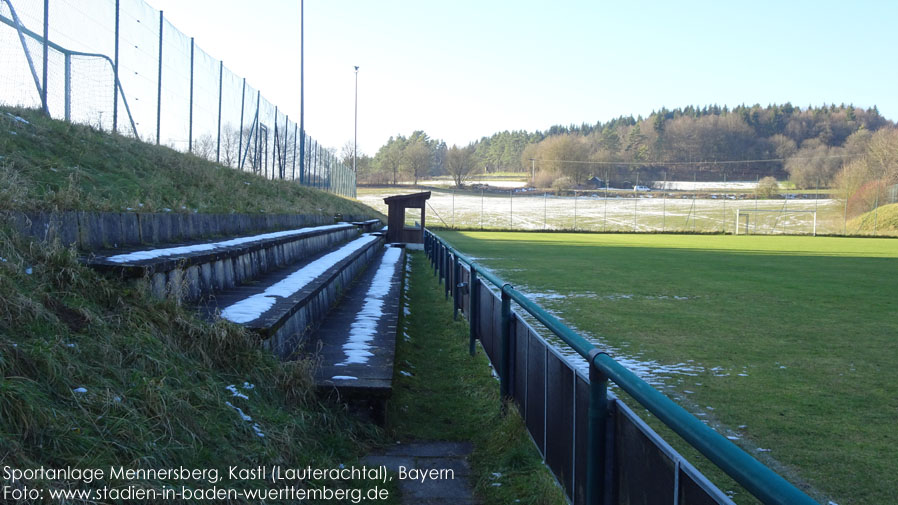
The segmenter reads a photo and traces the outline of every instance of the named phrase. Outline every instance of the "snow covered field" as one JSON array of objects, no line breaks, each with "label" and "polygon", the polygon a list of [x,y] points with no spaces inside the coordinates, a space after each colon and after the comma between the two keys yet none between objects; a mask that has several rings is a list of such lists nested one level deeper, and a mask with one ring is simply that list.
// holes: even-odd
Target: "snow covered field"
[{"label": "snow covered field", "polygon": [[[629,231],[650,232],[661,231],[734,232],[737,209],[772,211],[761,213],[741,213],[739,233],[746,233],[746,219],[750,233],[811,234],[814,228],[814,214],[807,212],[796,213],[791,211],[817,211],[817,234],[841,233],[843,225],[842,203],[831,199],[787,199],[757,200],[722,194],[701,198],[685,195],[653,192],[639,197],[564,196],[502,192],[475,194],[447,191],[433,191],[427,207],[427,223],[454,227],[474,227],[531,230],[547,230]],[[359,188],[358,199],[386,214],[387,210],[382,198],[392,195],[418,192],[414,188]],[[407,212],[408,223],[418,220],[417,212]]]}]

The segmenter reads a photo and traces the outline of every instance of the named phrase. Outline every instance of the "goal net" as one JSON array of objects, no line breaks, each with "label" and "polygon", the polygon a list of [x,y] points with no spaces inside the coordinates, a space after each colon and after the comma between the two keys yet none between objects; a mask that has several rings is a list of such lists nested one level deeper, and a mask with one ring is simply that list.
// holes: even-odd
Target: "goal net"
[{"label": "goal net", "polygon": [[736,209],[735,234],[788,234],[792,235],[799,234],[804,234],[816,236],[817,228],[817,210],[767,209]]}]

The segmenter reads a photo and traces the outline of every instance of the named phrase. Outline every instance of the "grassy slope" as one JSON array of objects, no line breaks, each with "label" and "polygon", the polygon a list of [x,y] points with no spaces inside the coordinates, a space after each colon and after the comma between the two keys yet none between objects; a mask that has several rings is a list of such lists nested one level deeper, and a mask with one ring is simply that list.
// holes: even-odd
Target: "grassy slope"
[{"label": "grassy slope", "polygon": [[[303,187],[290,182],[266,180],[258,176],[224,167],[200,158],[121,136],[113,136],[86,126],[47,119],[34,110],[0,107],[0,209],[35,210],[80,210],[123,211],[127,208],[157,213],[170,208],[173,212],[236,213],[359,214],[381,216],[374,210],[356,201]],[[28,123],[17,121],[14,116],[24,118]]]},{"label": "grassy slope", "polygon": [[[260,348],[242,327],[222,322],[212,325],[200,321],[190,310],[145,296],[142,291],[105,278],[81,265],[72,250],[51,246],[28,246],[5,228],[0,235],[0,320],[0,462],[17,468],[53,467],[106,468],[112,465],[149,468],[226,468],[229,464],[249,468],[261,464],[329,466],[353,462],[378,435],[371,427],[352,420],[338,408],[320,403],[309,394],[311,361],[282,363]],[[249,423],[224,402],[230,402],[253,418]],[[247,398],[234,397],[225,387],[234,384]],[[60,482],[36,487],[59,487],[72,485]],[[254,422],[265,436],[256,436]]]},{"label": "grassy slope", "polygon": [[[543,303],[577,327],[630,354],[672,365],[691,359],[705,368],[697,377],[672,377],[666,392],[744,436],[739,442],[751,452],[798,471],[791,479],[806,480],[842,505],[898,502],[894,476],[898,470],[898,455],[893,424],[898,411],[898,353],[895,288],[898,283],[898,244],[895,240],[792,237],[762,237],[468,233],[442,232],[444,237],[497,271],[505,278],[532,292],[578,295]],[[756,453],[756,447],[773,449],[771,453]],[[632,295],[629,299],[607,295]]]},{"label": "grassy slope", "polygon": [[[497,381],[492,375],[485,355],[480,350],[474,358],[468,354],[468,325],[463,318],[453,322],[451,301],[445,301],[442,288],[432,274],[428,260],[423,253],[411,254],[412,272],[410,277],[409,296],[412,301],[410,314],[406,319],[406,333],[412,338],[398,343],[395,377],[396,384],[389,417],[393,422],[388,434],[398,440],[445,440],[472,441],[475,448],[472,458],[475,490],[483,505],[516,503],[533,504],[563,504],[565,500],[560,489],[554,482],[527,434],[521,418],[513,408],[504,416],[499,413],[501,404]],[[407,376],[398,373],[400,369],[414,374]]]},{"label": "grassy slope", "polygon": [[[52,244],[31,244],[0,222],[0,462],[18,468],[50,467],[107,468],[111,465],[159,469],[183,466],[193,469],[270,465],[327,467],[355,461],[381,435],[371,426],[354,420],[338,406],[321,403],[310,394],[312,362],[280,363],[240,327],[224,323],[210,324],[200,321],[190,309],[147,297],[140,288],[108,279],[80,265],[75,252]],[[205,160],[77,125],[47,119],[30,110],[4,108],[0,110],[0,209],[31,210],[91,210],[118,211],[130,208],[146,211],[284,213],[379,215],[363,204],[290,183],[270,181],[210,163]],[[71,487],[73,482],[43,483],[37,487]],[[225,388],[234,384],[248,398],[236,397]],[[248,423],[227,401],[253,418]],[[355,487],[354,483],[330,483],[337,487]],[[257,436],[254,423],[265,436]]]},{"label": "grassy slope", "polygon": [[871,234],[875,231],[879,234],[893,234],[898,232],[898,203],[880,206],[874,211],[867,212],[851,220],[847,225],[849,230],[856,230],[855,233],[862,233]]}]

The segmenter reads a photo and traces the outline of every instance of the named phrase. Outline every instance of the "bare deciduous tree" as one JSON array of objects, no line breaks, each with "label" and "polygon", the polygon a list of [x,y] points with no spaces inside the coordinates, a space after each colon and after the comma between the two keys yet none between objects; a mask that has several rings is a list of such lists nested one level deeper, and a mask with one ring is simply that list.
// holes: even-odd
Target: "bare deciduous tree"
[{"label": "bare deciduous tree", "polygon": [[473,173],[475,168],[474,155],[474,148],[472,144],[465,147],[459,147],[454,145],[448,150],[447,157],[447,168],[457,187],[461,187],[467,178]]}]

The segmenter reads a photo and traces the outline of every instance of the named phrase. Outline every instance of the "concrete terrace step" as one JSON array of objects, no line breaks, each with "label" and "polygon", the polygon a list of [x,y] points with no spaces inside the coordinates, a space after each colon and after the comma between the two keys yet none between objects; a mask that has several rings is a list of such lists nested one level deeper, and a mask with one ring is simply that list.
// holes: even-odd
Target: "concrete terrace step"
[{"label": "concrete terrace step", "polygon": [[383,248],[383,237],[366,234],[337,248],[259,277],[256,282],[235,287],[219,293],[204,304],[205,312],[211,316],[218,313],[223,318],[250,328],[259,334],[265,346],[285,360],[302,347],[304,338],[310,328],[316,327],[354,279]]},{"label": "concrete terrace step", "polygon": [[352,224],[358,226],[362,232],[370,232],[374,231],[379,228],[382,223],[379,219],[371,219],[364,221],[358,221],[352,222]]},{"label": "concrete terrace step", "polygon": [[100,253],[87,257],[87,263],[94,268],[130,278],[149,277],[153,294],[158,297],[173,296],[189,301],[196,301],[220,291],[236,287],[261,275],[315,254],[358,236],[359,226],[347,223],[336,224],[259,234],[231,239],[165,246],[159,248],[134,250],[128,252]]},{"label": "concrete terrace step", "polygon": [[403,280],[405,257],[405,249],[400,247],[387,247],[381,256],[375,260],[352,288],[350,292],[310,339],[310,348],[318,348],[321,362],[316,374],[316,384],[319,390],[327,391],[336,388],[342,397],[351,400],[355,398],[382,402],[376,409],[382,414],[383,402],[391,395],[397,329],[401,304],[401,287]]}]

